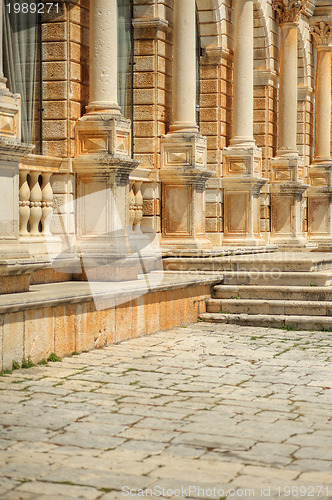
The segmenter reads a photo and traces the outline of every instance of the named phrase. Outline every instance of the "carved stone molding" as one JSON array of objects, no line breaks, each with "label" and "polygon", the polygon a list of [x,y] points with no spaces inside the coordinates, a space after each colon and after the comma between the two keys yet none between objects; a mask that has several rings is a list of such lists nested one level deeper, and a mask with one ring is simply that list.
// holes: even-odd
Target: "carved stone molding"
[{"label": "carved stone molding", "polygon": [[273,0],[273,9],[277,12],[280,24],[285,23],[298,23],[300,18],[301,13],[305,11],[306,9],[307,0]]},{"label": "carved stone molding", "polygon": [[332,23],[331,19],[326,21],[321,21],[314,23],[310,25],[310,33],[312,34],[314,42],[315,42],[316,46],[323,46],[327,48],[330,47],[331,49],[332,37]]}]

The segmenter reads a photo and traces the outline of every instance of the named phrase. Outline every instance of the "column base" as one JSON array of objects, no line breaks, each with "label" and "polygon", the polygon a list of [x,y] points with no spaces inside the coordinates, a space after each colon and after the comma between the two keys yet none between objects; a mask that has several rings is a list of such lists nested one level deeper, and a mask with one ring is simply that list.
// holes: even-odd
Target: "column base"
[{"label": "column base", "polygon": [[248,247],[265,246],[266,244],[260,233],[260,216],[259,197],[261,188],[268,180],[261,177],[262,167],[262,155],[261,150],[254,146],[247,148],[232,146],[223,150],[223,174],[222,183],[224,190],[224,232],[222,244],[226,246]]},{"label": "column base", "polygon": [[[73,169],[77,176],[77,198],[72,209],[76,214],[77,230],[75,237],[74,252],[80,261],[80,270],[74,272],[75,279],[86,281],[120,281],[136,279],[139,272],[141,272],[139,258],[136,252],[131,250],[127,234],[127,229],[129,218],[129,175],[139,164],[131,158],[131,128],[130,121],[126,119],[116,110],[109,110],[98,113],[92,112],[87,114],[78,121],[75,131],[76,151],[76,157],[73,162]],[[95,106],[90,107],[95,111]]]},{"label": "column base", "polygon": [[318,245],[318,250],[331,250],[332,244],[332,160],[321,162],[315,162],[309,167],[308,177],[310,185],[308,189],[308,240]]},{"label": "column base", "polygon": [[212,244],[205,236],[205,184],[211,174],[206,168],[206,139],[198,132],[180,132],[169,133],[161,139],[161,162],[160,179],[162,183],[162,226],[161,247],[163,251],[190,250],[194,251],[205,249],[212,249]]},{"label": "column base", "polygon": [[294,249],[298,250],[305,249],[315,249],[316,245],[310,242],[303,236],[284,236],[286,237],[278,236],[270,236],[270,244],[277,245],[279,250],[289,250]]},{"label": "column base", "polygon": [[303,164],[298,154],[290,153],[271,159],[272,182],[270,187],[271,197],[271,226],[270,243],[278,245],[279,248],[288,249],[295,248],[297,249],[306,248],[310,245],[303,234],[301,210],[301,205],[303,194],[309,186],[304,183],[304,179]]}]

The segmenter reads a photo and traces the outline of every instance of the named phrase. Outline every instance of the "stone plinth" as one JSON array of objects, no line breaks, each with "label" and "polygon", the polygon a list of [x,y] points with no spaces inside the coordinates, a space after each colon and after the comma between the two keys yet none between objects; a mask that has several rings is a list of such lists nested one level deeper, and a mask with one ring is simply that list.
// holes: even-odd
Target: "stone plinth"
[{"label": "stone plinth", "polygon": [[260,219],[259,196],[262,186],[268,181],[262,177],[262,151],[254,146],[250,148],[230,147],[223,150],[223,177],[222,182],[224,190],[224,234],[223,245],[256,246],[264,245],[265,243],[260,233]]},{"label": "stone plinth", "polygon": [[161,160],[162,168],[160,172],[160,179],[162,183],[162,237],[161,244],[163,249],[171,248],[178,249],[190,249],[194,250],[206,248],[211,248],[211,244],[205,235],[205,184],[211,173],[206,170],[206,139],[198,132],[176,132],[165,135],[161,141]]},{"label": "stone plinth", "polygon": [[[81,279],[98,280],[114,280],[135,279],[137,275],[137,258],[132,257],[127,238],[127,228],[129,221],[129,175],[138,164],[130,158],[131,136],[130,121],[126,119],[119,113],[105,112],[90,112],[77,122],[75,133],[77,156],[73,163],[73,169],[77,176],[77,200],[76,204],[77,234],[77,241],[78,251],[81,255],[83,267]],[[119,271],[116,264],[118,260],[126,260],[126,265]]]},{"label": "stone plinth", "polygon": [[309,241],[318,244],[319,249],[324,250],[332,248],[332,162],[324,162],[324,163],[312,165],[309,169],[308,176],[308,181],[310,185],[308,189],[308,237]]},{"label": "stone plinth", "polygon": [[301,211],[302,196],[308,187],[304,182],[303,162],[295,152],[293,155],[278,156],[271,160],[271,170],[272,180],[270,188],[271,196],[271,228],[270,243],[276,244],[280,247],[303,247],[307,245],[307,241],[303,234]]}]

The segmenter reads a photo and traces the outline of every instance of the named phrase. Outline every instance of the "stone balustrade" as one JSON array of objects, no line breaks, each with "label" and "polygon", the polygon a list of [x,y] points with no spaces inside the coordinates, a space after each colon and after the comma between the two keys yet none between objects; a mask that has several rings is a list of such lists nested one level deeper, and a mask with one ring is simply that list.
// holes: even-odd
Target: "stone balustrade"
[{"label": "stone balustrade", "polygon": [[143,218],[143,196],[142,187],[143,181],[130,180],[129,185],[129,229],[133,231],[134,233],[139,234],[141,233],[141,226]]},{"label": "stone balustrade", "polygon": [[33,236],[46,236],[51,234],[50,229],[50,218],[47,217],[52,213],[53,207],[53,192],[50,180],[54,169],[39,170],[32,167],[28,167],[20,165],[19,178],[20,183],[19,192],[19,217],[20,237]]}]

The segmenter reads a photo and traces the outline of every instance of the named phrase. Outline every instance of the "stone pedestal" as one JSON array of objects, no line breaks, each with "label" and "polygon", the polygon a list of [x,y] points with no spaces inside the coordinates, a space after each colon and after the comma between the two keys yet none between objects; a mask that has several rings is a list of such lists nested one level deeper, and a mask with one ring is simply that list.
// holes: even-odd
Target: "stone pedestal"
[{"label": "stone pedestal", "polygon": [[76,126],[76,145],[77,157],[73,162],[73,168],[77,178],[76,227],[77,247],[84,270],[81,275],[77,274],[80,279],[114,281],[136,279],[138,271],[138,259],[137,254],[131,251],[127,236],[127,231],[129,223],[129,175],[138,164],[130,156],[130,122],[117,113],[97,112],[91,112],[80,119]]},{"label": "stone pedestal", "polygon": [[162,168],[160,172],[160,179],[162,183],[162,246],[163,250],[171,249],[175,251],[183,249],[190,250],[196,250],[212,248],[211,242],[205,237],[205,184],[210,175],[206,168],[206,139],[198,132],[177,132],[168,134],[161,139],[161,157]]},{"label": "stone pedestal", "polygon": [[93,281],[114,281],[135,279],[139,270],[139,255],[130,248],[127,232],[129,224],[129,175],[138,164],[131,157],[131,122],[123,117],[118,102],[117,84],[118,80],[117,48],[118,36],[117,30],[118,16],[117,0],[96,0],[91,4],[90,17],[90,96],[86,114],[77,123],[75,129],[75,141],[76,157],[73,163],[73,169],[76,174],[76,247],[83,269],[81,273],[76,273],[77,279]]},{"label": "stone pedestal", "polygon": [[310,242],[317,244],[320,250],[327,250],[331,251],[332,245],[332,161],[313,165],[309,168],[308,179],[310,186],[308,189],[308,238]]},{"label": "stone pedestal", "polygon": [[224,190],[224,232],[223,245],[251,246],[257,246],[266,245],[260,233],[260,221],[259,198],[260,190],[267,180],[262,178],[262,154],[260,149],[253,147],[249,149],[245,149],[230,147],[223,150],[223,177],[222,182]]},{"label": "stone pedestal", "polygon": [[304,182],[303,169],[303,164],[298,154],[277,157],[271,160],[271,173],[272,177],[270,189],[271,195],[271,226],[270,243],[279,245],[279,247],[292,248],[307,246],[307,241],[303,234],[301,211],[302,196],[308,187]]}]

